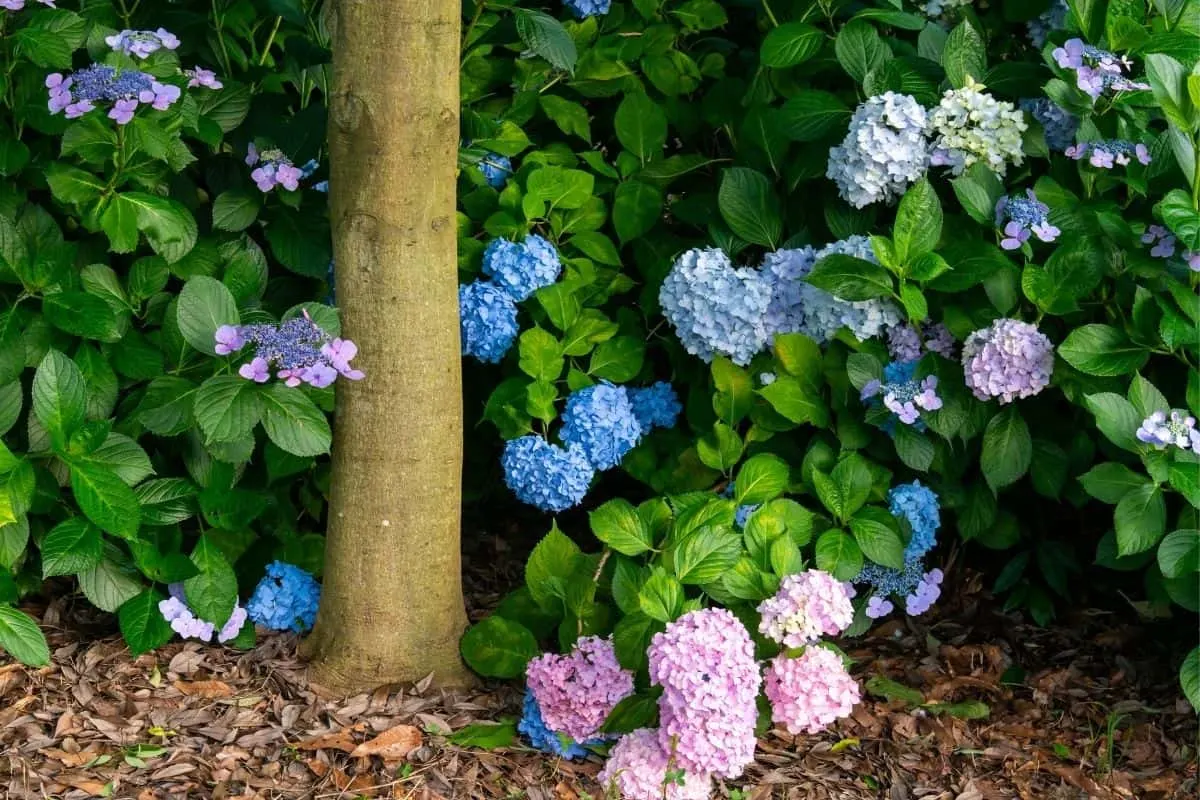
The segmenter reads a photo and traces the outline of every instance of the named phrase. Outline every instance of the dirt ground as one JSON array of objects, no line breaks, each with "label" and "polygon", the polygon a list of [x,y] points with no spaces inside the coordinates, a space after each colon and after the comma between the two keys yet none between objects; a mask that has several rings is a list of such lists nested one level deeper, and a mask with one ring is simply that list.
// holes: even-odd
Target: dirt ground
[{"label": "dirt ground", "polygon": [[[136,659],[84,603],[67,598],[27,610],[39,615],[50,636],[54,663],[36,671],[0,661],[0,798],[34,798],[358,798],[583,800],[602,796],[594,780],[600,761],[567,762],[524,749],[484,751],[451,746],[445,735],[474,722],[518,715],[520,692],[510,685],[490,685],[470,694],[444,694],[425,682],[347,698],[333,697],[308,683],[293,635],[270,635],[248,654],[194,643],[174,644]],[[1169,657],[1156,637],[1133,620],[1098,611],[1080,613],[1045,630],[998,612],[973,575],[950,574],[950,600],[927,620],[882,624],[864,638],[842,643],[857,662],[855,674],[872,687],[852,716],[821,735],[795,737],[773,730],[760,741],[757,761],[735,785],[719,787],[713,797],[802,800],[877,798],[947,800],[1118,798],[1161,800],[1198,796],[1197,718],[1180,694]],[[469,600],[474,617],[488,609],[519,570],[519,561],[495,569],[499,551],[480,561],[487,571],[468,569]],[[944,714],[948,703],[957,713],[987,718],[966,719]]]}]

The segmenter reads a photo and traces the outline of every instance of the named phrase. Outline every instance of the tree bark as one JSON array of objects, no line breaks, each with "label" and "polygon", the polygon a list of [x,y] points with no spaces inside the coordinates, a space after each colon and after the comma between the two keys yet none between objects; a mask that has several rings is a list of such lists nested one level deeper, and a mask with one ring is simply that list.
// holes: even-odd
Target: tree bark
[{"label": "tree bark", "polygon": [[358,342],[364,381],[339,385],[323,593],[315,628],[305,647],[317,683],[344,691],[419,680],[432,672],[438,685],[461,685],[471,680],[459,657],[458,642],[467,624],[461,588],[460,525],[462,413],[456,253],[455,185],[459,120],[460,3],[443,0],[337,0],[333,10],[333,85],[329,102],[330,196],[339,307],[343,310],[345,335]]}]

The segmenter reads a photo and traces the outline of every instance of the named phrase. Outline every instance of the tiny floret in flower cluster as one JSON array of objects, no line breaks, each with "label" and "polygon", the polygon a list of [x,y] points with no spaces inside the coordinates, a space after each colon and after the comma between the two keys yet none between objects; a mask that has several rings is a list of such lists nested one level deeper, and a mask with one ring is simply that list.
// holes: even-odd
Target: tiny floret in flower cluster
[{"label": "tiny floret in flower cluster", "polygon": [[927,124],[926,111],[913,97],[889,91],[860,104],[850,121],[849,130],[842,143],[830,150],[827,175],[837,184],[841,198],[858,209],[877,202],[889,202],[901,196],[906,188],[924,174],[929,162],[928,145],[925,136]]},{"label": "tiny floret in flower cluster", "polygon": [[692,249],[681,255],[662,284],[659,299],[663,314],[675,329],[678,337],[688,352],[709,363],[716,354],[726,355],[736,364],[744,366],[766,345],[767,333],[764,319],[772,294],[771,284],[759,271],[747,268],[735,268],[725,253],[717,249]]},{"label": "tiny floret in flower cluster", "polygon": [[993,172],[1002,177],[1010,163],[1018,166],[1023,163],[1022,135],[1028,127],[1021,112],[1010,103],[999,101],[984,91],[981,84],[969,81],[963,88],[948,90],[930,116],[930,128],[935,138],[930,164],[940,166],[949,166],[954,175],[959,175],[967,168],[976,163],[982,163]]},{"label": "tiny floret in flower cluster", "polygon": [[1103,169],[1113,169],[1116,165],[1124,166],[1129,165],[1134,160],[1143,165],[1149,165],[1152,159],[1149,149],[1145,144],[1113,139],[1114,140],[1099,140],[1073,145],[1065,149],[1064,154],[1076,161],[1086,159],[1092,166]]},{"label": "tiny floret in flower cluster", "polygon": [[673,387],[665,381],[660,381],[648,387],[626,389],[635,415],[644,433],[656,427],[669,428],[674,426],[683,408]]},{"label": "tiny floret in flower cluster", "polygon": [[154,31],[147,31],[123,30],[118,33],[106,37],[105,41],[111,49],[117,52],[122,52],[137,58],[144,59],[161,49],[174,50],[179,47],[180,41],[175,35],[161,27]]},{"label": "tiny floret in flower cluster", "polygon": [[824,571],[813,569],[784,577],[777,593],[760,604],[757,610],[761,616],[759,633],[789,648],[798,648],[815,641],[823,636],[834,636],[848,628],[853,620],[854,613],[848,585]]},{"label": "tiny floret in flower cluster", "polygon": [[576,741],[583,742],[595,736],[612,709],[634,691],[634,676],[618,663],[611,639],[588,636],[579,639],[570,654],[545,653],[529,662],[526,673],[528,689],[535,699],[546,727],[553,732],[563,734]]},{"label": "tiny floret in flower cluster", "polygon": [[603,789],[624,800],[709,800],[712,780],[708,774],[688,772],[678,776],[668,754],[661,745],[659,731],[642,727],[623,736],[612,749],[607,762],[596,778]]},{"label": "tiny floret in flower cluster", "polygon": [[49,93],[48,108],[51,114],[63,113],[66,118],[75,119],[97,108],[97,103],[110,103],[108,117],[121,125],[129,124],[140,102],[157,110],[167,110],[182,94],[180,87],[162,83],[148,74],[132,69],[119,70],[107,65],[95,64],[65,76],[60,73],[51,73],[44,81]]},{"label": "tiny floret in flower cluster", "polygon": [[1077,87],[1094,99],[1107,92],[1111,93],[1150,89],[1149,84],[1129,80],[1125,74],[1132,65],[1128,59],[1087,44],[1078,38],[1071,38],[1051,53],[1060,68],[1075,71]]},{"label": "tiny floret in flower cluster", "polygon": [[1028,189],[1025,196],[1002,197],[997,203],[995,210],[995,224],[1002,229],[1004,236],[1001,242],[1001,247],[1006,250],[1018,249],[1034,234],[1041,242],[1053,242],[1062,231],[1050,223],[1048,218],[1049,208],[1038,200],[1033,190]]},{"label": "tiny floret in flower cluster", "polygon": [[357,354],[357,346],[350,340],[332,337],[317,325],[306,312],[302,315],[277,324],[258,324],[243,326],[222,325],[215,333],[215,353],[225,355],[239,351],[248,343],[254,343],[256,351],[252,360],[239,368],[239,375],[260,384],[269,380],[271,368],[276,369],[276,377],[292,388],[306,383],[316,388],[323,388],[333,383],[339,375],[351,380],[361,380],[365,375],[349,363]]},{"label": "tiny floret in flower cluster", "polygon": [[[1150,225],[1141,237],[1142,243],[1151,246],[1150,255],[1157,257],[1167,259],[1173,258],[1176,253],[1177,241],[1175,236],[1165,227],[1158,225]],[[1182,251],[1182,259],[1192,271],[1200,272],[1200,251]]]},{"label": "tiny floret in flower cluster", "polygon": [[539,289],[554,283],[562,272],[562,266],[558,254],[553,245],[541,236],[532,233],[519,243],[499,237],[490,242],[484,253],[482,268],[484,274],[490,276],[495,284],[507,291],[515,302],[522,302]]},{"label": "tiny floret in flower cluster", "polygon": [[218,631],[214,623],[197,617],[187,604],[182,583],[175,583],[168,587],[170,597],[159,602],[158,607],[165,621],[169,623],[173,631],[185,639],[196,639],[203,642],[211,642],[215,632],[218,643],[225,643],[237,637],[247,618],[247,610],[236,604],[229,618]]},{"label": "tiny floret in flower cluster", "polygon": [[563,5],[568,8],[577,19],[584,19],[595,16],[606,15],[610,9],[612,0],[564,0]]},{"label": "tiny floret in flower cluster", "polygon": [[477,168],[489,186],[498,189],[503,188],[512,172],[512,166],[509,158],[495,153],[489,153],[477,163]]},{"label": "tiny floret in flower cluster", "polygon": [[924,574],[911,594],[906,597],[906,613],[910,616],[918,616],[924,614],[937,601],[941,593],[941,585],[944,576],[940,569],[934,569]]},{"label": "tiny floret in flower cluster", "polygon": [[506,484],[519,500],[545,511],[558,512],[579,504],[587,492],[595,471],[581,447],[575,446],[566,449],[550,443],[536,435],[527,435],[507,442],[501,459]]},{"label": "tiny floret in flower cluster", "polygon": [[873,613],[871,603],[867,608],[867,616],[873,618],[892,612],[892,604],[885,599],[891,597],[902,598],[913,593],[924,577],[924,568],[920,559],[908,559],[901,571],[870,562],[866,563],[853,582],[857,584],[868,584],[873,590],[873,594],[880,602],[873,607],[883,610],[877,614]]},{"label": "tiny floret in flower cluster", "polygon": [[755,660],[752,640],[742,623],[726,609],[703,609],[687,613],[668,625],[665,631],[655,635],[648,650],[651,683],[664,687],[659,702],[661,728],[658,732],[660,747],[674,754],[678,767],[701,775],[712,773],[727,778],[736,778],[753,759],[757,713],[756,700],[761,683],[761,675]]},{"label": "tiny floret in flower cluster", "polygon": [[587,751],[583,745],[560,735],[547,727],[543,719],[537,701],[532,692],[526,691],[523,702],[523,713],[518,725],[518,730],[528,738],[532,748],[557,755],[568,760],[587,756]]},{"label": "tiny floret in flower cluster", "polygon": [[575,391],[568,397],[562,417],[563,421],[560,437],[565,445],[581,449],[596,470],[606,470],[618,465],[625,455],[639,442],[643,432],[625,387],[603,382]]},{"label": "tiny floret in flower cluster", "polygon": [[247,611],[251,620],[256,624],[277,631],[289,630],[300,633],[311,629],[315,621],[320,599],[321,587],[310,573],[296,566],[276,560],[268,565],[265,575],[256,587],[247,604]]},{"label": "tiny floret in flower cluster", "polygon": [[772,721],[783,726],[793,735],[818,733],[837,719],[848,716],[861,698],[859,685],[848,673],[842,659],[835,651],[819,646],[808,646],[798,658],[790,658],[785,654],[778,655],[770,663],[766,671],[765,692],[772,708]]},{"label": "tiny floret in flower cluster", "polygon": [[883,380],[871,380],[861,390],[861,399],[865,401],[881,396],[883,405],[905,425],[913,425],[918,422],[922,411],[934,411],[942,408],[942,401],[936,392],[938,381],[936,377],[931,375],[919,380],[915,378],[916,363],[912,361],[891,362],[885,367]]},{"label": "tiny floret in flower cluster", "polygon": [[1079,124],[1079,119],[1047,98],[1021,100],[1020,105],[1021,109],[1031,114],[1035,120],[1042,125],[1046,142],[1050,150],[1061,152],[1073,144]]},{"label": "tiny floret in flower cluster", "polygon": [[924,352],[936,353],[950,359],[954,358],[954,338],[943,324],[925,322],[919,328],[906,324],[890,326],[887,332],[888,349],[893,361],[898,362],[917,361]]},{"label": "tiny floret in flower cluster", "polygon": [[517,319],[517,307],[509,294],[488,281],[477,281],[459,287],[460,329],[463,355],[468,355],[486,363],[498,363],[509,351],[519,331]]},{"label": "tiny floret in flower cluster", "polygon": [[1169,417],[1166,412],[1160,410],[1154,412],[1144,420],[1136,432],[1136,436],[1139,441],[1149,444],[1160,450],[1171,446],[1200,455],[1200,432],[1196,428],[1196,419],[1185,412],[1175,410],[1171,411]]},{"label": "tiny floret in flower cluster", "polygon": [[1048,386],[1054,365],[1054,349],[1049,339],[1033,325],[1014,319],[999,319],[990,326],[972,333],[964,343],[962,357],[966,384],[980,401],[997,397],[1003,405],[1016,399],[1034,396]]},{"label": "tiny floret in flower cluster", "polygon": [[223,83],[216,76],[216,72],[197,66],[196,68],[183,71],[185,76],[189,77],[188,88],[204,87],[215,90],[223,89]]},{"label": "tiny floret in flower cluster", "polygon": [[254,143],[250,143],[245,163],[249,166],[257,166],[250,175],[259,190],[265,193],[270,191],[277,186],[282,186],[285,190],[294,191],[299,188],[299,182],[303,176],[303,171],[297,167],[279,149],[270,149],[259,152]]}]

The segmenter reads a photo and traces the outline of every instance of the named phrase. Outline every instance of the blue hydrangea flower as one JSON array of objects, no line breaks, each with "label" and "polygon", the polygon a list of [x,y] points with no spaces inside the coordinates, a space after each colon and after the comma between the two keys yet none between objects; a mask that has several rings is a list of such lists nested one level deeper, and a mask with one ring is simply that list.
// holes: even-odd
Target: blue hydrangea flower
[{"label": "blue hydrangea flower", "polygon": [[489,186],[498,189],[503,188],[512,172],[511,162],[509,158],[495,153],[489,153],[477,163],[478,170],[484,177]]},{"label": "blue hydrangea flower", "polygon": [[1046,43],[1051,33],[1055,31],[1062,30],[1065,26],[1069,11],[1067,0],[1053,0],[1050,8],[1038,17],[1028,22],[1027,27],[1029,37],[1032,44],[1040,50]]},{"label": "blue hydrangea flower", "polygon": [[744,528],[752,514],[759,509],[761,504],[749,504],[739,506],[735,512],[735,523],[738,528]]},{"label": "blue hydrangea flower", "polygon": [[509,294],[489,282],[478,281],[459,287],[460,325],[463,354],[472,356],[485,363],[498,363],[510,349],[518,333],[517,308]]},{"label": "blue hydrangea flower", "polygon": [[905,551],[905,560],[920,559],[936,545],[936,535],[940,525],[940,514],[938,497],[931,489],[914,480],[911,484],[902,484],[892,488],[888,494],[889,510],[895,517],[902,517],[909,523],[912,534]]},{"label": "blue hydrangea flower", "polygon": [[919,430],[924,430],[925,426],[920,417],[922,411],[934,411],[942,408],[942,401],[936,392],[938,381],[936,376],[928,376],[920,380],[915,379],[916,361],[892,361],[884,367],[882,380],[870,380],[861,391],[861,399],[874,407],[881,402],[893,414],[884,429],[889,433],[893,433],[895,420]]},{"label": "blue hydrangea flower", "polygon": [[520,244],[504,238],[493,239],[484,252],[482,269],[484,273],[492,278],[495,284],[507,291],[514,301],[522,302],[538,289],[554,283],[561,273],[562,267],[558,254],[553,245],[542,237],[535,234],[529,236]]},{"label": "blue hydrangea flower", "polygon": [[311,629],[315,621],[320,598],[321,587],[309,572],[278,560],[267,566],[266,574],[256,587],[246,607],[248,615],[253,622],[272,630],[291,630],[298,633]]},{"label": "blue hydrangea flower", "polygon": [[805,332],[804,317],[805,300],[809,290],[814,289],[802,280],[810,273],[816,259],[816,251],[810,246],[796,249],[785,249],[766,254],[761,270],[765,279],[770,283],[772,292],[765,316],[765,324],[769,345],[773,345],[775,336],[788,333]]},{"label": "blue hydrangea flower", "polygon": [[569,760],[586,756],[587,752],[580,744],[565,738],[547,728],[543,720],[539,706],[532,692],[526,691],[523,703],[523,714],[517,729],[528,738],[532,747],[541,751],[555,754]]},{"label": "blue hydrangea flower", "polygon": [[669,428],[674,426],[683,408],[675,391],[669,383],[660,381],[649,387],[627,389],[627,393],[635,415],[643,431],[648,432],[655,427]]},{"label": "blue hydrangea flower", "polygon": [[564,422],[559,436],[566,445],[579,447],[596,470],[613,468],[640,441],[643,431],[625,388],[606,382],[601,383],[574,392],[569,396],[562,418]]},{"label": "blue hydrangea flower", "polygon": [[1050,150],[1059,152],[1064,151],[1074,143],[1079,124],[1079,119],[1046,97],[1036,99],[1024,99],[1020,101],[1020,108],[1028,113],[1043,126],[1046,143]]},{"label": "blue hydrangea flower", "polygon": [[564,449],[548,442],[536,435],[527,435],[507,442],[502,458],[506,484],[519,500],[545,511],[558,512],[579,504],[587,492],[595,471],[582,450],[578,445]]},{"label": "blue hydrangea flower", "polygon": [[611,0],[563,0],[563,5],[570,10],[577,19],[585,19],[589,17],[605,15],[609,12],[611,5]]}]

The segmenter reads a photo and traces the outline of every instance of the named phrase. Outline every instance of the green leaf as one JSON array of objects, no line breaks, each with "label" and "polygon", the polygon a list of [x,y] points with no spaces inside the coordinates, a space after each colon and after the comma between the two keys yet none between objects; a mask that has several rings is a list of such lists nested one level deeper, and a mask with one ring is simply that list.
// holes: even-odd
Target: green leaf
[{"label": "green leaf", "polygon": [[781,496],[787,489],[790,477],[788,465],[783,459],[771,454],[762,453],[749,458],[738,471],[735,483],[735,501],[740,505],[761,504]]},{"label": "green leaf", "polygon": [[133,486],[154,473],[149,457],[145,450],[133,440],[126,436],[116,433],[109,433],[97,448],[89,453],[89,458],[92,462],[110,468],[128,485]]},{"label": "green leaf", "polygon": [[604,503],[589,514],[589,521],[591,529],[598,539],[616,551],[628,556],[637,556],[651,549],[654,543],[653,534],[631,503],[623,499],[617,498]]},{"label": "green leaf", "polygon": [[1114,515],[1114,523],[1119,555],[1126,556],[1147,551],[1154,547],[1164,535],[1166,520],[1166,506],[1162,489],[1155,485],[1146,483],[1127,492],[1117,504]]},{"label": "green leaf", "polygon": [[773,409],[788,420],[797,424],[809,423],[822,427],[828,424],[828,410],[819,392],[809,382],[788,376],[779,376],[775,381],[758,391],[759,395],[766,399]]},{"label": "green leaf", "polygon": [[633,694],[623,699],[612,709],[599,732],[609,734],[625,734],[641,728],[653,727],[657,721],[659,712],[657,695]]},{"label": "green leaf", "polygon": [[1165,397],[1154,385],[1139,374],[1134,375],[1128,393],[1128,398],[1138,413],[1144,417],[1148,417],[1155,411],[1169,412],[1171,408]]},{"label": "green leaf", "polygon": [[238,189],[221,192],[213,202],[212,216],[214,229],[230,231],[242,231],[251,225],[256,219],[261,206],[261,193]]},{"label": "green leaf", "polygon": [[614,121],[616,135],[621,144],[641,160],[646,161],[660,154],[667,139],[668,120],[665,113],[660,106],[643,93],[632,93],[625,96],[616,111]]},{"label": "green leaf", "polygon": [[784,133],[791,139],[804,142],[817,141],[832,133],[843,130],[848,123],[851,115],[851,110],[834,94],[817,90],[803,90],[783,103],[778,116]]},{"label": "green leaf", "polygon": [[486,749],[493,749],[510,747],[517,743],[518,739],[517,721],[512,719],[495,722],[488,721],[473,723],[465,726],[447,737],[447,741],[460,747],[472,747]]},{"label": "green leaf", "polygon": [[237,326],[240,322],[236,302],[230,290],[221,282],[206,276],[196,276],[187,281],[180,293],[177,311],[177,320],[180,332],[186,341],[195,349],[210,356],[215,356],[215,334],[217,329],[224,325]]},{"label": "green leaf", "polygon": [[[738,562],[742,552],[742,538],[731,530],[717,526],[704,526],[693,531],[679,541],[671,552],[675,575],[682,584],[703,585],[715,582]],[[643,611],[649,612],[643,605]]]},{"label": "green leaf", "polygon": [[113,202],[130,206],[135,210],[138,230],[144,234],[154,251],[169,263],[175,263],[188,254],[196,243],[198,230],[195,219],[187,208],[177,201],[141,192],[128,192],[114,196]]},{"label": "green leaf", "polygon": [[843,300],[858,301],[890,296],[893,291],[893,280],[887,269],[878,264],[844,254],[832,254],[819,260],[805,279],[809,283]]},{"label": "green leaf", "polygon": [[562,605],[557,601],[566,597],[568,584],[582,556],[579,547],[553,524],[551,530],[535,547],[530,555],[525,568],[525,583],[536,603],[545,610],[556,610]]},{"label": "green leaf", "polygon": [[762,43],[760,59],[764,66],[779,68],[791,67],[807,61],[819,52],[825,40],[825,34],[817,28],[802,22],[789,22],[774,28],[768,32]]},{"label": "green leaf", "polygon": [[93,568],[98,565],[101,559],[103,542],[100,530],[84,518],[76,515],[56,526],[47,533],[41,544],[42,574],[44,579],[55,576],[71,575]]},{"label": "green leaf", "polygon": [[46,320],[62,331],[86,338],[107,342],[115,342],[121,338],[123,331],[122,321],[111,305],[99,296],[83,292],[69,291],[48,295],[43,302],[43,310]]},{"label": "green leaf", "polygon": [[303,457],[317,456],[329,452],[331,445],[332,433],[326,416],[305,393],[280,383],[273,383],[261,395],[263,415],[263,426],[270,440],[281,449],[296,456]]},{"label": "green leaf", "polygon": [[619,663],[626,669],[633,671],[640,671],[647,665],[647,650],[655,634],[660,632],[666,627],[663,623],[649,617],[639,610],[634,610],[622,617],[616,625],[613,634],[613,644]]},{"label": "green leaf", "polygon": [[588,111],[584,106],[561,97],[554,95],[544,95],[539,98],[539,103],[543,111],[558,127],[564,133],[577,136],[586,142],[591,143],[590,121]]},{"label": "green leaf", "polygon": [[47,666],[50,662],[50,652],[44,635],[37,624],[30,616],[8,605],[0,605],[0,647],[20,663],[33,667]]},{"label": "green leaf", "polygon": [[64,446],[71,433],[84,423],[86,408],[86,390],[84,378],[78,366],[63,354],[55,350],[51,350],[46,353],[35,374],[32,389],[32,405],[34,415],[60,446]]},{"label": "green leaf", "polygon": [[924,434],[907,425],[898,425],[894,432],[894,440],[897,454],[905,465],[912,469],[923,472],[928,471],[932,464],[936,454],[935,445]]},{"label": "green leaf", "polygon": [[1131,452],[1138,452],[1141,446],[1134,435],[1143,420],[1129,401],[1115,393],[1098,393],[1084,396],[1085,403],[1095,416],[1097,428],[1115,445]]},{"label": "green leaf", "polygon": [[575,42],[559,20],[543,12],[515,7],[514,12],[517,31],[522,41],[532,52],[548,61],[552,66],[573,73],[578,57]]},{"label": "green leaf", "polygon": [[982,38],[969,21],[965,20],[952,30],[946,41],[942,54],[942,63],[952,87],[959,88],[965,87],[969,79],[982,80],[987,70],[986,49]]},{"label": "green leaf", "polygon": [[849,523],[854,538],[863,554],[872,561],[883,566],[900,570],[904,568],[904,545],[896,528],[895,518],[883,508],[868,507],[862,509]]},{"label": "green leaf", "polygon": [[619,336],[600,343],[592,353],[588,369],[589,375],[619,383],[630,381],[642,370],[645,354],[645,343],[642,338],[631,336]]},{"label": "green leaf", "polygon": [[612,212],[613,225],[622,244],[626,244],[650,231],[662,216],[663,202],[663,195],[660,189],[637,180],[631,180],[620,184],[615,191]]},{"label": "green leaf", "polygon": [[879,675],[874,675],[865,682],[864,687],[868,693],[892,701],[899,700],[911,706],[917,706],[924,703],[924,697],[919,691]]},{"label": "green leaf", "polygon": [[521,624],[498,616],[490,616],[468,629],[460,642],[460,649],[465,661],[475,672],[487,677],[510,679],[523,675],[528,662],[539,654],[538,644],[533,634]]},{"label": "green leaf", "polygon": [[98,608],[109,613],[116,613],[122,605],[142,591],[144,587],[137,575],[136,571],[119,550],[110,545],[106,545],[104,558],[95,568],[78,574],[79,585],[87,599]]},{"label": "green leaf", "polygon": [[83,459],[71,459],[70,479],[72,490],[76,501],[88,519],[103,530],[123,538],[134,538],[140,526],[140,507],[132,490],[110,467]]},{"label": "green leaf", "polygon": [[744,446],[740,436],[729,426],[721,422],[715,422],[712,431],[699,439],[696,443],[697,454],[703,464],[715,470],[725,472],[732,468],[740,458],[743,452]]},{"label": "green leaf", "polygon": [[724,171],[718,195],[718,206],[722,216],[734,234],[746,241],[774,249],[782,239],[783,225],[779,204],[772,190],[770,181],[761,173],[749,168],[735,167]]},{"label": "green leaf", "polygon": [[1171,464],[1168,469],[1168,479],[1171,486],[1181,493],[1184,497],[1193,507],[1200,509],[1200,463],[1176,461]]},{"label": "green leaf", "polygon": [[868,462],[856,453],[852,453],[839,461],[828,476],[836,487],[841,503],[840,515],[844,519],[851,517],[864,505],[870,496],[874,478]]},{"label": "green leaf", "polygon": [[[25,367],[25,349],[22,339],[22,325],[19,316],[14,309],[0,314],[0,385],[10,385],[20,376]],[[3,234],[4,218],[0,215],[0,238]],[[0,254],[0,266],[3,266],[3,258]]]},{"label": "green leaf", "polygon": [[719,419],[729,425],[736,425],[749,414],[753,403],[753,386],[749,373],[723,356],[718,356],[713,359],[711,370],[714,386],[716,390],[713,394],[713,409]]},{"label": "green leaf", "polygon": [[[0,574],[9,574],[18,563],[23,560],[30,538],[30,531],[28,518],[22,514],[14,520],[0,524]],[[9,491],[3,491],[0,486],[0,502],[11,507],[12,500]],[[5,515],[10,518],[14,515],[10,513]],[[4,509],[11,512],[11,508]]]},{"label": "green leaf", "polygon": [[[216,375],[205,381],[196,391],[194,403],[195,418],[205,436],[206,442],[227,442],[245,438],[259,421],[266,392],[260,392],[258,385],[239,376],[229,375]],[[286,389],[286,385],[274,384]]]},{"label": "green leaf", "polygon": [[984,225],[994,225],[996,205],[1005,192],[1004,185],[985,163],[978,162],[969,167],[960,177],[950,180],[953,190],[964,210],[977,222]]},{"label": "green leaf", "polygon": [[1124,375],[1134,372],[1144,366],[1149,357],[1149,350],[1131,342],[1123,332],[1111,326],[1100,324],[1090,324],[1074,329],[1058,348],[1059,354],[1072,366],[1086,374],[1105,377]]},{"label": "green leaf", "polygon": [[908,189],[900,200],[893,232],[896,254],[901,264],[909,264],[919,256],[933,251],[941,235],[943,217],[940,202],[928,179],[923,178]]},{"label": "green leaf", "polygon": [[[133,490],[141,507],[143,524],[159,526],[171,525],[189,519],[196,514],[195,503],[196,488],[189,480],[182,478],[164,478],[144,482]],[[267,455],[268,470],[271,464],[270,449]]]},{"label": "green leaf", "polygon": [[1185,658],[1180,668],[1179,679],[1185,696],[1196,711],[1200,713],[1200,645],[1191,650]]},{"label": "green leaf", "polygon": [[661,567],[655,567],[650,577],[643,586],[639,594],[641,611],[651,619],[666,623],[671,622],[680,615],[684,599],[683,588],[679,580]]},{"label": "green leaf", "polygon": [[131,652],[136,655],[155,649],[167,643],[173,635],[172,629],[159,610],[158,605],[165,597],[154,588],[144,590],[121,605],[118,611],[118,622],[124,639]]},{"label": "green leaf", "polygon": [[561,342],[550,333],[542,328],[534,327],[523,332],[519,339],[519,366],[522,371],[536,380],[551,382],[557,380],[562,371],[564,362]]},{"label": "green leaf", "polygon": [[871,71],[880,67],[893,57],[891,51],[872,25],[862,20],[852,20],[839,31],[835,41],[835,53],[838,61],[846,72],[858,82],[863,82]]},{"label": "green leaf", "polygon": [[833,529],[825,532],[818,537],[815,548],[815,560],[818,569],[828,572],[841,581],[852,581],[863,569],[863,555],[855,539],[840,530]]},{"label": "green leaf", "polygon": [[1129,492],[1149,483],[1148,477],[1135,472],[1124,465],[1116,462],[1105,462],[1097,465],[1078,478],[1085,491],[1093,497],[1103,502],[1115,505]]},{"label": "green leaf", "polygon": [[191,560],[200,572],[184,581],[184,590],[188,606],[197,617],[213,623],[218,629],[227,622],[237,604],[238,596],[237,578],[229,562],[209,535],[204,535],[197,543],[191,554]]},{"label": "green leaf", "polygon": [[1171,230],[1175,235],[1179,244],[1189,250],[1200,250],[1200,212],[1196,211],[1187,193],[1179,189],[1172,189],[1155,207],[1155,212]]},{"label": "green leaf", "polygon": [[985,479],[994,492],[1015,482],[1027,472],[1032,458],[1032,441],[1027,424],[1016,407],[1011,406],[1003,410],[990,420],[984,433],[980,463]]},{"label": "green leaf", "polygon": [[1181,578],[1191,573],[1200,572],[1200,529],[1181,529],[1168,534],[1159,545],[1157,552],[1157,561],[1162,574],[1168,578]]},{"label": "green leaf", "polygon": [[54,197],[62,203],[74,205],[89,204],[99,199],[107,189],[104,181],[88,172],[61,162],[50,162],[44,174]]}]

